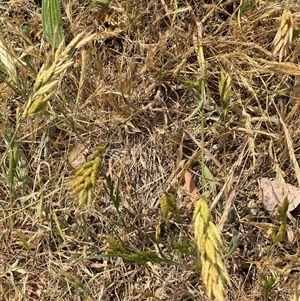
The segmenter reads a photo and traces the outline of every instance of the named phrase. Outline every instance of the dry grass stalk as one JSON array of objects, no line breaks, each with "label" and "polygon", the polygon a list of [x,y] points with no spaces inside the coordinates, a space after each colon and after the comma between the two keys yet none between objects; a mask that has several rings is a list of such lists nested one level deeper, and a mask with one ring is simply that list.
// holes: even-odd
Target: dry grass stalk
[{"label": "dry grass stalk", "polygon": [[242,113],[244,118],[245,116],[245,127],[247,131],[248,146],[250,154],[252,155],[253,163],[253,168],[255,167],[256,163],[255,145],[254,138],[254,133],[252,129],[251,121],[251,117],[250,114],[247,113],[244,107],[243,106]]},{"label": "dry grass stalk", "polygon": [[278,111],[278,113],[280,122],[283,128],[284,135],[285,135],[287,145],[291,162],[294,168],[295,175],[299,186],[300,186],[300,169],[299,164],[296,157],[292,139],[288,129],[285,123],[279,113]]},{"label": "dry grass stalk", "polygon": [[290,101],[294,104],[293,107],[288,114],[285,120],[288,124],[290,122],[297,113],[299,111],[300,105],[300,96],[299,98],[300,92],[300,87],[299,89],[300,83],[300,76],[298,75],[296,75],[294,85],[290,94]]},{"label": "dry grass stalk", "polygon": [[76,99],[76,105],[80,101],[82,94],[84,86],[85,81],[85,77],[87,64],[87,52],[86,50],[82,50],[81,53],[81,68],[80,79],[79,84],[78,91]]},{"label": "dry grass stalk", "polygon": [[201,274],[203,282],[206,288],[207,295],[211,298],[214,296],[218,301],[226,300],[224,298],[225,283],[230,281],[224,264],[222,261],[222,252],[221,248],[222,242],[221,237],[217,228],[210,220],[210,216],[208,206],[205,200],[201,198],[194,211],[194,225],[195,237],[198,249],[200,253],[202,267]]},{"label": "dry grass stalk", "polygon": [[281,19],[281,23],[273,42],[274,47],[273,51],[273,55],[275,56],[279,56],[279,61],[281,62],[284,57],[286,56],[288,47],[290,42],[292,41],[293,31],[293,27],[292,14],[290,10],[286,9],[283,13]]},{"label": "dry grass stalk", "polygon": [[17,83],[17,75],[16,66],[12,55],[8,48],[6,46],[0,38],[0,61],[3,65],[5,70],[10,78],[12,79],[14,83]]},{"label": "dry grass stalk", "polygon": [[73,191],[72,192],[73,195],[78,195],[78,202],[79,206],[90,205],[91,203],[93,189],[94,189],[101,166],[101,157],[105,149],[104,147],[100,146],[95,150],[93,159],[85,163],[75,174],[75,178],[72,184]]},{"label": "dry grass stalk", "polygon": [[44,64],[40,70],[37,76],[34,86],[32,95],[31,95],[26,108],[22,116],[23,119],[32,116],[45,109],[46,106],[53,93],[52,91],[59,81],[61,76],[67,68],[73,65],[73,55],[75,50],[81,47],[93,39],[96,35],[92,35],[84,36],[87,34],[85,32],[78,34],[64,49],[64,43],[61,43],[55,53],[53,63],[49,66]]},{"label": "dry grass stalk", "polygon": [[280,74],[284,74],[296,76],[300,75],[300,68],[298,64],[287,62],[280,62],[270,61],[263,59],[257,59],[257,62],[261,62],[263,65],[256,64],[255,67],[260,71],[263,73],[267,73],[271,72]]}]

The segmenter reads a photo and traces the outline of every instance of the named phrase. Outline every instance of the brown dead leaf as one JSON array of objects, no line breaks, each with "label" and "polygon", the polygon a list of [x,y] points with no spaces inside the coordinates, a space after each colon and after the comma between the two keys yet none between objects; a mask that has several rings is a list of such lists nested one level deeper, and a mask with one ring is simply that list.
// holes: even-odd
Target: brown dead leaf
[{"label": "brown dead leaf", "polygon": [[292,185],[288,184],[279,184],[278,180],[271,180],[267,178],[260,178],[260,187],[262,191],[262,200],[264,208],[271,214],[275,213],[277,206],[281,204],[286,196],[289,202],[289,206],[288,211],[291,212],[299,206],[300,202],[300,189]]},{"label": "brown dead leaf", "polygon": [[185,173],[185,188],[190,195],[190,199],[192,203],[194,203],[199,200],[200,196],[199,195],[198,189],[197,189],[194,181],[190,172],[187,170]]},{"label": "brown dead leaf", "polygon": [[74,169],[76,169],[86,162],[86,155],[88,151],[85,145],[79,142],[76,142],[69,152],[68,157],[69,162]]}]

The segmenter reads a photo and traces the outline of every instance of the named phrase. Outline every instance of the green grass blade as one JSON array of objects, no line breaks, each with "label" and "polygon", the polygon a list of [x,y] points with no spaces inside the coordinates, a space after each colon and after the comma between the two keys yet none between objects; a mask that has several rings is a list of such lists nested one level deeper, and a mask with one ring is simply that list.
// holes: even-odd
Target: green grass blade
[{"label": "green grass blade", "polygon": [[50,44],[55,48],[57,48],[61,43],[65,43],[64,30],[63,31],[62,21],[62,17],[60,5],[59,0],[43,0],[42,3],[42,24],[45,38],[49,44]]}]

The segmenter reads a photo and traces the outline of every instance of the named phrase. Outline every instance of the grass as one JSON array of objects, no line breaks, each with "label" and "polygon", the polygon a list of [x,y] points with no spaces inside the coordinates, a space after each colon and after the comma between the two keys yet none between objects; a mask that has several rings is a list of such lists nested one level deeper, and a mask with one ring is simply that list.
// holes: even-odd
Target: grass
[{"label": "grass", "polygon": [[[298,3],[262,1],[225,1],[217,5],[209,1],[68,1],[61,1],[62,27],[42,22],[41,1],[1,1],[0,62],[1,147],[0,172],[0,300],[214,300],[299,300],[299,229],[296,216],[290,220],[283,204],[276,218],[270,217],[261,204],[258,180],[262,177],[283,179],[290,184],[299,185],[299,95]],[[186,170],[190,172],[200,195],[200,202],[196,203],[184,183]]]}]

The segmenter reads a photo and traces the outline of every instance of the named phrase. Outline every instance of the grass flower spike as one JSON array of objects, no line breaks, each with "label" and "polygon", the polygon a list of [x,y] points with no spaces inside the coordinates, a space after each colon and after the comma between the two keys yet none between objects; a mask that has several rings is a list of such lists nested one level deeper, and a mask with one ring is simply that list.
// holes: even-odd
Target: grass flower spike
[{"label": "grass flower spike", "polygon": [[222,240],[217,228],[209,219],[209,210],[205,200],[201,198],[194,211],[194,227],[196,243],[200,254],[202,267],[201,274],[203,282],[206,288],[207,294],[211,299],[213,295],[218,301],[226,300],[224,298],[225,283],[230,281],[226,271],[224,264],[222,261],[222,252],[221,248]]},{"label": "grass flower spike", "polygon": [[49,65],[43,65],[38,74],[34,85],[32,93],[27,103],[26,109],[22,115],[23,119],[33,116],[45,109],[48,102],[53,95],[53,91],[54,87],[59,83],[60,78],[63,74],[73,63],[73,55],[76,49],[81,47],[93,39],[95,35],[88,35],[84,32],[79,34],[64,48],[64,41],[60,44],[55,53],[53,62]]},{"label": "grass flower spike", "polygon": [[75,178],[72,184],[73,191],[72,192],[73,195],[78,195],[78,200],[79,206],[89,205],[91,202],[93,189],[94,189],[97,179],[101,166],[101,156],[105,149],[102,147],[98,147],[94,153],[94,158],[90,161],[85,163],[75,174]]}]

